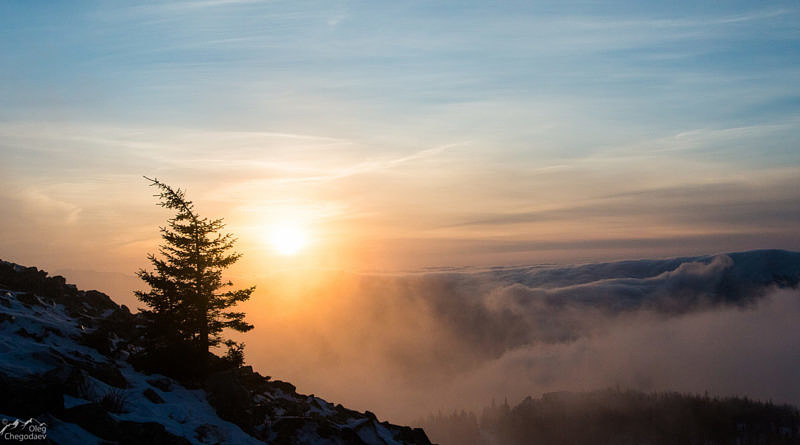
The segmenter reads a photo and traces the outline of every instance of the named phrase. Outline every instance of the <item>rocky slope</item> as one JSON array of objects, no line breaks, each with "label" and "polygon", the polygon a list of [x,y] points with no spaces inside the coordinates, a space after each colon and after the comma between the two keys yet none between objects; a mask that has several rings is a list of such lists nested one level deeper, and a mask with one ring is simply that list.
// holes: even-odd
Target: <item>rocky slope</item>
[{"label": "rocky slope", "polygon": [[60,276],[48,277],[46,272],[0,260],[0,420],[0,442],[19,443],[20,439],[30,442],[69,444],[119,443],[180,444],[430,444],[423,430],[381,422],[370,412],[360,413],[311,395],[298,394],[291,383],[272,380],[246,367],[217,372],[195,387],[187,387],[169,377],[144,374],[133,366],[130,359],[138,350],[137,316],[99,291],[80,291]]}]

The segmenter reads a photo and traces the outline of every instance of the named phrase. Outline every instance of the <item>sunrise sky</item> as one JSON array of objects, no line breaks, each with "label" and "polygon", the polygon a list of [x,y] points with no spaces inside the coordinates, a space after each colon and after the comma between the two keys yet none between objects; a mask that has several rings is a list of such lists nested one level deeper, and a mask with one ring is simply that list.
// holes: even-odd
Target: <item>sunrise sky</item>
[{"label": "sunrise sky", "polygon": [[[0,258],[52,269],[75,269],[132,274],[159,243],[157,227],[171,215],[155,203],[143,174],[185,189],[203,216],[223,217],[239,239],[245,271],[303,268],[358,270],[411,270],[429,267],[572,262],[713,253],[758,248],[800,248],[800,7],[796,2],[304,2],[211,0],[131,3],[2,1],[0,7],[0,204],[3,210]],[[287,256],[271,245],[271,236],[288,226],[302,231],[306,245]]]}]

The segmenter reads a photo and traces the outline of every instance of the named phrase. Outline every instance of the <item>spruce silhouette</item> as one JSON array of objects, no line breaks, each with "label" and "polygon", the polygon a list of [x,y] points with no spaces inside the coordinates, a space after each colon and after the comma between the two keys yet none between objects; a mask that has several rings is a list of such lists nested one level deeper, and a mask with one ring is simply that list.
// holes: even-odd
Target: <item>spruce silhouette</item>
[{"label": "spruce silhouette", "polygon": [[[159,206],[175,211],[175,216],[168,220],[167,226],[159,228],[164,243],[159,246],[160,258],[153,254],[147,256],[155,271],[140,269],[136,275],[151,287],[149,291],[136,291],[135,296],[147,306],[142,312],[147,323],[148,351],[153,357],[162,357],[185,369],[192,369],[194,365],[200,365],[196,372],[204,373],[207,369],[209,349],[222,343],[221,331],[227,327],[244,333],[254,327],[245,321],[245,313],[226,310],[238,303],[249,299],[255,287],[233,290],[231,281],[222,281],[222,271],[237,261],[242,255],[231,251],[236,240],[230,233],[219,233],[224,227],[223,220],[200,217],[191,202],[185,198],[184,190],[173,188],[156,179],[145,177],[158,191]],[[226,339],[229,349],[242,349],[242,345]],[[189,363],[183,362],[188,357]]]}]

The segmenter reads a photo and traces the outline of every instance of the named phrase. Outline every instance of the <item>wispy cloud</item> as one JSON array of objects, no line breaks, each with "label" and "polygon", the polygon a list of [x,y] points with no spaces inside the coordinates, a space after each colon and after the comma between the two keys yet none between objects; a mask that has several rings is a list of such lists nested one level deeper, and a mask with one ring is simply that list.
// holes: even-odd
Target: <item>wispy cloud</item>
[{"label": "wispy cloud", "polygon": [[128,11],[145,12],[152,14],[170,12],[183,12],[193,10],[200,10],[208,8],[215,8],[248,4],[254,4],[263,3],[263,0],[193,0],[189,1],[164,1],[146,4],[138,5],[129,8]]},{"label": "wispy cloud", "polygon": [[35,217],[41,220],[54,218],[58,223],[70,225],[77,223],[82,210],[80,207],[72,203],[57,199],[50,193],[43,190],[31,189],[22,190],[22,195],[19,197],[24,204]]},{"label": "wispy cloud", "polygon": [[379,172],[379,171],[391,169],[398,166],[415,161],[433,157],[449,149],[467,144],[466,142],[448,144],[421,150],[412,154],[405,156],[391,159],[366,161],[355,165],[339,169],[335,169],[329,170],[325,173],[317,176],[299,177],[281,179],[281,182],[304,182],[331,181],[361,174]]},{"label": "wispy cloud", "polygon": [[796,13],[796,10],[781,8],[778,9],[755,10],[737,14],[710,14],[704,17],[686,16],[679,18],[651,18],[647,19],[633,18],[627,20],[596,18],[569,18],[561,19],[559,23],[571,24],[581,27],[595,29],[623,30],[627,28],[691,28],[698,27],[703,28],[714,25],[721,25],[764,20]]}]

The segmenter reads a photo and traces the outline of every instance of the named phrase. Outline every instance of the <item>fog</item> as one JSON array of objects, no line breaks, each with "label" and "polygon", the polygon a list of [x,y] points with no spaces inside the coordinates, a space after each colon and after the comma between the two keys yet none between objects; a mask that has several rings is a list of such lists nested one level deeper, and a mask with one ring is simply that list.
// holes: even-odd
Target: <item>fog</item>
[{"label": "fog", "polygon": [[529,395],[558,390],[589,390],[613,386],[645,390],[673,390],[724,395],[742,395],[779,402],[800,403],[800,382],[795,378],[800,360],[800,294],[794,287],[779,289],[775,284],[796,285],[800,269],[799,254],[771,251],[658,261],[635,261],[578,266],[547,266],[382,275],[334,273],[299,276],[273,275],[259,283],[265,294],[244,307],[257,329],[241,338],[247,342],[247,361],[262,373],[294,383],[300,392],[311,393],[356,409],[374,411],[380,418],[407,423],[437,410],[476,409],[495,399],[514,403]]}]

